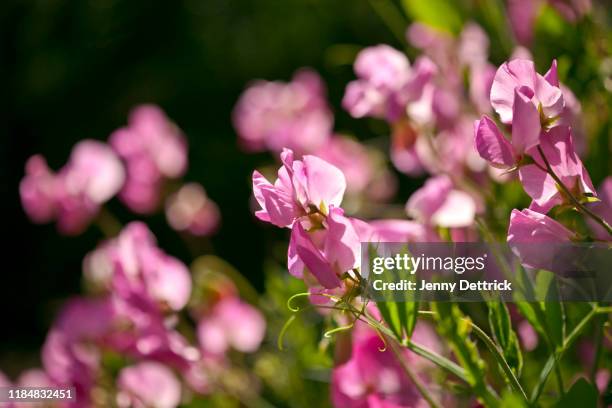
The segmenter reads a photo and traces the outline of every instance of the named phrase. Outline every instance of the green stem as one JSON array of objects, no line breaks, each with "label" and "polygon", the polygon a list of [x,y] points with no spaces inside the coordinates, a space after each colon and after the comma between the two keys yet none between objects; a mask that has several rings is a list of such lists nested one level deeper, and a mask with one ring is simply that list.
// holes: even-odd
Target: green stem
[{"label": "green stem", "polygon": [[427,401],[432,408],[441,408],[440,404],[436,401],[426,388],[418,377],[412,371],[406,362],[400,351],[398,348],[398,344],[394,338],[389,338],[389,343],[391,349],[398,361],[400,365],[405,373],[414,384],[421,394]]},{"label": "green stem", "polygon": [[607,231],[610,236],[612,236],[612,227],[603,219],[594,213],[589,209],[581,203],[574,196],[571,192],[554,172],[550,164],[546,158],[542,149],[541,146],[538,146],[538,150],[545,164],[547,171],[570,200],[576,207],[577,209],[590,217],[599,224]]},{"label": "green stem", "polygon": [[538,382],[532,393],[530,400],[531,404],[535,404],[539,398],[543,390],[551,371],[558,361],[560,361],[564,354],[573,344],[587,328],[590,322],[596,315],[610,313],[612,308],[608,307],[593,307],[589,313],[585,316],[565,339],[561,348],[554,354],[549,357],[542,371]]}]

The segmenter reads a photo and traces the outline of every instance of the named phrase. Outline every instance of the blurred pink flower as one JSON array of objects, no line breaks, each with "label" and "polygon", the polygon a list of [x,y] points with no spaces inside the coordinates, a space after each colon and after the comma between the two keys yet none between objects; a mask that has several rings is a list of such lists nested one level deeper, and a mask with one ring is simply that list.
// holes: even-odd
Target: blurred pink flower
[{"label": "blurred pink flower", "polygon": [[119,407],[148,408],[146,407],[165,408],[173,408],[179,406],[181,399],[181,384],[170,369],[159,363],[149,361],[145,361],[124,368],[120,371],[117,382],[118,393],[116,402]]},{"label": "blurred pink flower", "polygon": [[[601,184],[598,189],[598,198],[602,201],[590,204],[589,203],[589,208],[596,214],[610,224],[612,224],[612,176],[608,176]],[[609,234],[597,223],[589,218],[587,220],[590,227],[596,238],[607,241],[612,240]]]},{"label": "blurred pink flower", "polygon": [[346,178],[346,187],[347,193],[358,193],[363,191],[373,179],[375,170],[367,148],[357,141],[347,137],[341,136],[334,136],[316,152],[316,156],[336,167],[340,169]]},{"label": "blurred pink flower", "polygon": [[185,137],[177,126],[171,122],[160,108],[154,105],[141,105],[132,110],[129,116],[128,125],[113,132],[109,138],[109,143],[126,163],[127,171],[127,179],[125,185],[120,193],[121,200],[132,210],[139,213],[150,213],[156,209],[159,201],[159,197],[164,179],[172,179],[181,177],[185,173],[187,166],[187,143]]},{"label": "blurred pink flower", "polygon": [[266,323],[261,313],[251,305],[242,301],[236,297],[227,297],[215,304],[210,312],[199,319],[197,333],[201,349],[207,354],[222,355],[231,348],[241,352],[255,352],[259,347],[265,335]]},{"label": "blurred pink flower", "polygon": [[534,328],[530,325],[528,321],[524,320],[519,323],[517,332],[520,339],[523,347],[526,351],[530,351],[534,350],[537,346],[539,341],[537,333]]},{"label": "blurred pink flower", "polygon": [[38,154],[32,157],[26,162],[26,174],[20,184],[20,192],[22,204],[27,214],[34,222],[43,223],[56,219],[59,231],[66,234],[77,234],[83,231],[99,211],[100,206],[114,196],[121,189],[126,175],[119,159],[111,149],[104,143],[92,140],[83,140],[74,146],[67,164],[57,173],[53,173],[48,167],[44,158]]},{"label": "blurred pink flower", "polygon": [[508,0],[507,11],[512,30],[516,39],[520,44],[527,45],[531,43],[533,36],[533,30],[538,12],[541,5],[541,1],[535,0]]},{"label": "blurred pink flower", "polygon": [[[576,196],[580,198],[585,195],[596,195],[596,193],[587,170],[575,151],[570,127],[558,126],[542,134],[540,146],[553,171],[565,186]],[[519,167],[519,177],[527,194],[533,199],[531,208],[543,213],[547,212],[556,205],[563,204],[567,199],[561,193],[554,179],[545,170],[545,164],[539,151],[533,149],[528,152],[536,163]]]},{"label": "blurred pink flower", "polygon": [[282,165],[278,172],[278,177],[273,186],[259,171],[254,171],[252,178],[254,195],[262,209],[255,213],[258,218],[280,227],[290,227],[298,217],[320,213],[325,214],[330,206],[340,206],[346,187],[346,181],[342,172],[338,168],[315,156],[306,155],[300,160],[295,160],[292,150],[285,149],[281,154]]},{"label": "blurred pink flower", "polygon": [[170,226],[178,231],[187,231],[191,234],[199,236],[205,236],[213,234],[217,229],[219,225],[221,216],[218,206],[207,196],[203,187],[197,183],[187,183],[176,192],[167,198],[165,211],[167,220]]},{"label": "blurred pink flower", "polygon": [[424,87],[436,71],[435,65],[426,57],[418,58],[412,68],[405,54],[387,45],[379,45],[366,48],[359,53],[354,65],[354,69],[358,79],[348,84],[342,103],[343,107],[354,117],[361,117],[368,116],[384,118],[391,122],[398,120],[405,113],[407,104],[420,98]]},{"label": "blurred pink flower", "polygon": [[292,81],[288,83],[263,81],[258,81],[249,86],[240,97],[233,111],[233,122],[241,143],[247,150],[254,151],[270,150],[274,152],[280,152],[285,148],[292,149],[298,154],[312,153],[322,146],[332,133],[333,117],[326,100],[325,86],[317,73],[308,69],[302,69],[294,74]]},{"label": "blurred pink flower", "polygon": [[451,180],[446,176],[437,176],[431,178],[426,181],[425,185],[413,193],[406,204],[406,211],[408,215],[419,221],[429,225],[451,228],[462,227],[466,227],[473,224],[476,211],[476,204],[473,198],[468,194],[460,190],[454,188]]},{"label": "blurred pink flower", "polygon": [[84,261],[84,267],[85,275],[98,285],[106,287],[112,294],[136,305],[148,304],[155,309],[176,311],[182,309],[188,301],[191,291],[191,279],[189,271],[185,265],[177,259],[168,255],[157,246],[155,238],[144,223],[138,222],[132,222],[125,227],[117,237],[105,242],[93,252],[87,255]]},{"label": "blurred pink flower", "polygon": [[61,386],[74,386],[76,390],[77,406],[87,406],[90,399],[90,392],[95,382],[101,359],[101,353],[97,346],[111,329],[114,317],[112,306],[107,299],[92,299],[76,298],[66,303],[47,335],[41,354],[42,363],[46,373],[52,382]]},{"label": "blurred pink flower", "polygon": [[421,223],[409,220],[393,219],[384,219],[365,222],[357,219],[352,219],[352,223],[358,235],[361,242],[437,242],[439,238],[433,229]]},{"label": "blurred pink flower", "polygon": [[[351,408],[349,407],[378,408],[425,407],[430,406],[404,372],[392,351],[387,348],[375,331],[364,325],[358,325],[353,333],[351,354],[349,359],[335,367],[332,374],[331,396],[334,407]],[[439,342],[430,328],[422,324],[418,324],[413,335],[413,340],[434,350],[440,350]],[[403,357],[423,382],[430,382],[426,372],[430,365],[418,356],[404,349]]]}]

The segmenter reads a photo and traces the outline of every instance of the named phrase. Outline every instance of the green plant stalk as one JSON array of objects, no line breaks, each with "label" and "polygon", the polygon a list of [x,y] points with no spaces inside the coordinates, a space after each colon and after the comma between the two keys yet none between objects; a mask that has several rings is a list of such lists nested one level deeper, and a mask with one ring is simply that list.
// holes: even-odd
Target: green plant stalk
[{"label": "green plant stalk", "polygon": [[540,375],[539,380],[531,395],[530,403],[535,404],[539,398],[556,361],[556,355],[560,361],[564,354],[580,336],[588,326],[590,322],[596,315],[610,313],[612,312],[612,308],[608,307],[593,307],[589,313],[585,316],[565,339],[562,346],[555,355],[551,355],[545,364]]},{"label": "green plant stalk", "polygon": [[[493,355],[502,369],[507,378],[508,381],[515,392],[522,396],[525,402],[529,402],[526,394],[520,383],[512,371],[509,365],[505,359],[502,353],[492,339],[478,326],[469,319],[463,319],[464,321],[469,322],[476,335],[482,340]],[[419,313],[423,315],[432,316],[434,312],[426,311],[420,311]]]},{"label": "green plant stalk", "polygon": [[542,149],[541,146],[538,146],[538,150],[545,164],[547,171],[567,196],[577,209],[590,217],[599,224],[607,231],[610,236],[612,236],[612,227],[608,223],[585,206],[577,200],[571,192],[554,172],[550,164],[546,158]]}]

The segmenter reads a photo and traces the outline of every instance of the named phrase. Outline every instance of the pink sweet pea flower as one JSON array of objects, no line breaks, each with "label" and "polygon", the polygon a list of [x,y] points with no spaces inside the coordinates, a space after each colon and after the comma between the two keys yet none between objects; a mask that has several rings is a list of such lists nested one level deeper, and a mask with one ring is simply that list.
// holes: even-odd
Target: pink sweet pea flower
[{"label": "pink sweet pea flower", "polygon": [[100,363],[101,355],[97,346],[111,329],[114,317],[112,306],[108,299],[81,299],[77,298],[70,301],[65,305],[47,336],[41,352],[41,357],[44,369],[52,382],[61,386],[74,386],[76,390],[76,395],[78,406],[88,406],[91,388],[93,387]]},{"label": "pink sweet pea flower", "polygon": [[520,258],[523,265],[530,268],[535,268],[550,269],[553,264],[555,255],[555,251],[540,244],[546,244],[550,245],[556,243],[570,242],[575,236],[575,234],[559,223],[546,215],[527,209],[521,211],[514,209],[511,214],[507,240],[515,254]]},{"label": "pink sweet pea flower", "polygon": [[304,267],[314,276],[319,284],[328,289],[332,289],[340,286],[341,282],[339,278],[342,274],[358,266],[360,251],[360,242],[359,237],[350,219],[344,216],[342,209],[335,207],[330,207],[329,213],[320,227],[313,227],[311,231],[306,229],[310,223],[306,218],[295,223],[292,229],[288,252],[288,262],[289,272],[296,277],[304,278]]},{"label": "pink sweet pea flower", "polygon": [[347,193],[359,193],[363,191],[373,179],[375,170],[373,162],[369,151],[361,144],[357,141],[347,137],[337,135],[333,137],[322,147],[316,152],[316,156],[339,168],[346,178],[346,185]]},{"label": "pink sweet pea flower", "polygon": [[132,210],[139,213],[150,213],[156,209],[164,179],[174,179],[182,176],[187,169],[187,143],[185,137],[175,124],[171,122],[160,108],[154,105],[141,105],[132,110],[129,116],[128,125],[113,132],[109,138],[109,142],[113,148],[126,163],[127,171],[127,181],[120,194],[120,199]]},{"label": "pink sweet pea flower", "polygon": [[[556,62],[554,61],[548,73],[543,76],[536,72],[533,61],[516,59],[501,65],[497,71],[491,89],[491,103],[494,109],[500,116],[501,121],[505,124],[519,125],[524,131],[539,133],[539,128],[534,130],[534,110],[537,115],[539,127],[548,128],[555,126],[563,111],[565,105],[563,95],[556,78]],[[531,140],[529,136],[525,136],[525,140]],[[531,147],[528,142],[524,148]]]},{"label": "pink sweet pea flower", "polygon": [[201,318],[198,323],[197,332],[201,349],[207,354],[222,355],[231,348],[241,352],[250,353],[258,349],[265,335],[266,323],[261,313],[252,306],[235,297],[229,297],[221,300],[213,306],[212,310]]},{"label": "pink sweet pea flower", "polygon": [[253,176],[253,189],[254,195],[262,209],[254,213],[260,219],[280,227],[290,227],[296,219],[302,216],[318,212],[325,214],[330,206],[340,206],[346,187],[346,181],[344,175],[338,168],[315,156],[306,155],[300,160],[295,160],[291,150],[285,149],[281,155],[283,165],[278,172],[278,178],[273,185],[265,179],[261,173],[254,171]]},{"label": "pink sweet pea flower", "polygon": [[187,267],[177,259],[170,256],[157,247],[155,237],[142,222],[132,222],[123,229],[119,236],[104,243],[97,249],[86,257],[84,261],[84,268],[86,276],[91,278],[99,286],[104,286],[116,296],[138,305],[145,303],[156,309],[178,311],[186,305],[191,292],[191,278]]},{"label": "pink sweet pea flower", "polygon": [[[566,187],[577,197],[588,195],[597,196],[588,172],[575,152],[570,127],[558,126],[542,134],[540,146],[553,171]],[[551,208],[566,201],[553,178],[545,170],[545,164],[540,153],[537,149],[532,149],[529,153],[536,163],[519,167],[519,177],[527,194],[534,200],[532,208],[544,213],[548,212]]]},{"label": "pink sweet pea flower", "polygon": [[[427,402],[422,397],[415,386],[406,375],[391,350],[385,347],[383,342],[377,334],[370,328],[364,325],[358,325],[353,333],[351,357],[333,369],[331,394],[332,402],[335,407],[349,408],[354,407],[390,408],[427,407]],[[415,329],[413,337],[416,341],[435,350],[440,348],[438,340],[429,328],[419,324]],[[403,356],[423,381],[429,381],[425,371],[430,365],[406,349]]]},{"label": "pink sweet pea flower", "polygon": [[471,196],[464,192],[453,188],[451,180],[446,176],[437,176],[427,180],[424,186],[414,192],[406,204],[406,210],[407,214],[415,219],[428,225],[435,225],[449,228],[472,226],[476,212],[476,204],[474,200]]},{"label": "pink sweet pea flower", "polygon": [[74,146],[67,164],[57,173],[53,173],[47,166],[45,159],[39,155],[31,157],[26,164],[26,175],[20,185],[20,192],[22,203],[26,212],[34,222],[43,223],[56,219],[58,228],[60,232],[73,235],[82,232],[96,215],[101,205],[114,196],[123,185],[125,177],[124,169],[119,159],[111,149],[104,143],[93,140],[83,140]]},{"label": "pink sweet pea flower", "polygon": [[165,211],[167,220],[170,226],[178,231],[188,231],[190,234],[198,236],[205,236],[213,234],[218,228],[220,221],[220,212],[218,207],[206,194],[205,190],[200,184],[194,183],[188,183],[183,186],[176,192],[167,198]]},{"label": "pink sweet pea flower", "polygon": [[404,54],[386,45],[379,45],[366,48],[359,53],[354,65],[354,69],[358,79],[348,84],[342,103],[343,107],[354,117],[370,116],[374,117],[385,118],[390,122],[394,122],[404,115],[408,103],[419,99],[425,86],[430,80],[436,69],[434,64],[426,57],[418,58],[413,68]]},{"label": "pink sweet pea flower", "polygon": [[333,117],[327,102],[325,87],[321,79],[316,72],[307,69],[303,69],[295,73],[291,82],[287,83],[279,82],[258,81],[249,86],[240,97],[233,112],[233,124],[240,138],[240,144],[250,151],[261,151],[266,149],[279,153],[286,147],[300,154],[312,153],[322,146],[332,133]]},{"label": "pink sweet pea flower", "polygon": [[116,404],[120,407],[147,408],[145,407],[168,408],[173,408],[179,406],[181,399],[181,384],[170,369],[159,363],[148,361],[144,361],[132,366],[125,367],[120,371],[117,383],[118,391]]},{"label": "pink sweet pea flower", "polygon": [[533,29],[535,22],[541,3],[541,1],[535,0],[508,0],[507,10],[512,30],[517,40],[520,44],[527,45],[531,43],[533,36]]}]

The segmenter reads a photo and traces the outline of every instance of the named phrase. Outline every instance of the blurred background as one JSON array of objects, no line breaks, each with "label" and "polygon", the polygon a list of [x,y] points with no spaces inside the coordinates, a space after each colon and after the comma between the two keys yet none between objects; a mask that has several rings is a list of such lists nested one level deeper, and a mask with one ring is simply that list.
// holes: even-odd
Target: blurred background
[{"label": "blurred background", "polygon": [[[200,182],[222,210],[222,228],[209,242],[216,253],[240,270],[260,291],[263,285],[264,258],[273,250],[267,247],[285,232],[256,223],[249,206],[251,169],[272,161],[268,153],[248,154],[239,149],[231,122],[231,110],[246,85],[255,78],[288,80],[296,69],[307,66],[319,71],[327,85],[329,101],[334,109],[336,130],[350,133],[363,140],[385,133],[385,128],[375,121],[353,120],[339,107],[345,86],[354,76],[351,65],[359,49],[382,42],[407,51],[411,58],[416,54],[404,42],[404,31],[409,22],[399,2],[372,0],[290,0],[182,0],[162,2],[91,0],[73,2],[58,0],[6,1],[0,5],[0,60],[2,131],[1,162],[2,212],[5,216],[5,265],[0,286],[0,310],[4,311],[0,339],[0,365],[10,373],[11,367],[35,365],[46,332],[62,299],[80,292],[82,257],[104,237],[94,226],[78,238],[58,235],[54,225],[32,225],[20,207],[18,187],[27,157],[42,152],[55,170],[66,162],[72,146],[82,138],[106,140],[111,132],[126,123],[128,110],[141,103],[157,103],[183,130],[189,141],[189,168],[184,180]],[[590,19],[571,24],[547,8],[536,24],[537,39],[531,48],[540,72],[545,72],[552,58],[559,57],[562,77],[580,100],[602,86],[601,78],[611,74],[592,64],[594,54],[609,59],[609,32],[598,35]],[[504,2],[471,0],[437,10],[435,6],[445,2],[433,1],[434,11],[411,10],[422,18],[442,18],[451,30],[464,21],[475,20],[491,35],[491,62],[498,64],[508,58],[515,46],[508,23],[503,16]],[[599,117],[590,133],[595,144],[586,162],[596,186],[610,171],[610,92],[606,99],[591,101],[584,114]],[[161,214],[144,218],[158,238],[160,247],[188,263],[193,257]],[[420,181],[401,177],[397,201],[403,203]],[[139,218],[113,199],[109,208],[123,223]],[[609,2],[598,2],[593,17],[609,25],[611,19]]]}]

